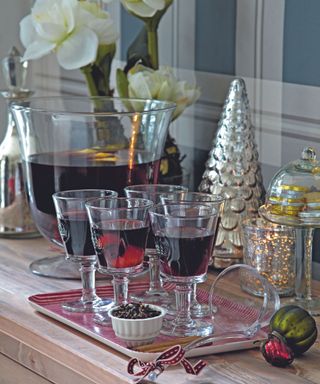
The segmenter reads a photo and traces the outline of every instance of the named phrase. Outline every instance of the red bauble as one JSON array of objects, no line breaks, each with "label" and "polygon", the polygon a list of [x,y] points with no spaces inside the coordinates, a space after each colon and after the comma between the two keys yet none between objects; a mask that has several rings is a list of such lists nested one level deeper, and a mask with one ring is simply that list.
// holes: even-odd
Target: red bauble
[{"label": "red bauble", "polygon": [[261,351],[266,361],[271,364],[278,367],[285,367],[289,365],[293,362],[294,358],[294,354],[290,347],[283,340],[280,335],[269,334],[267,339],[261,346]]}]

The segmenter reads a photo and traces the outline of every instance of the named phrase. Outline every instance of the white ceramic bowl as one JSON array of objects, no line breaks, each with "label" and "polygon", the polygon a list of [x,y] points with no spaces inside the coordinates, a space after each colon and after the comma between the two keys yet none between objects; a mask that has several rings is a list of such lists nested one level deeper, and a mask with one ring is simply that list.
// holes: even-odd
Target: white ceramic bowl
[{"label": "white ceramic bowl", "polygon": [[129,319],[116,317],[111,313],[120,307],[115,307],[109,310],[108,314],[112,321],[112,326],[116,336],[124,340],[128,347],[134,347],[138,346],[152,343],[154,339],[158,336],[162,327],[163,319],[167,311],[162,307],[154,305],[148,304],[149,307],[160,312],[160,315],[155,317],[140,319]]}]

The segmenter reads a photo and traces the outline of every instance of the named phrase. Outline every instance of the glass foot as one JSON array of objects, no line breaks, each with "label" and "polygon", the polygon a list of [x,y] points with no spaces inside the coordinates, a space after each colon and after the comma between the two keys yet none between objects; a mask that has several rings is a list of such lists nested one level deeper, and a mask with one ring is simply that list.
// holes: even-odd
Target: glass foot
[{"label": "glass foot", "polygon": [[113,307],[114,303],[112,299],[101,299],[93,302],[84,302],[80,300],[78,301],[63,303],[62,306],[63,309],[70,312],[98,312],[107,311]]},{"label": "glass foot", "polygon": [[139,292],[135,294],[131,294],[130,297],[130,301],[140,302],[148,304],[153,304],[157,305],[164,306],[167,308],[174,305],[175,301],[175,295],[169,293],[163,289],[164,290],[150,290],[143,292]]},{"label": "glass foot", "polygon": [[195,301],[191,303],[190,310],[192,319],[193,318],[201,318],[208,317],[210,312],[210,310],[209,305],[205,304],[201,304],[197,301],[195,299]]},{"label": "glass foot", "polygon": [[190,322],[182,324],[176,324],[174,319],[164,319],[163,326],[161,330],[161,333],[166,335],[182,337],[187,336],[207,336],[213,332],[213,326],[211,321],[199,320],[193,320]]},{"label": "glass foot", "polygon": [[[204,318],[209,316],[210,310],[209,305],[205,304],[201,304],[196,300],[194,300],[191,304],[190,309],[190,313],[192,318]],[[176,315],[176,305],[175,296],[173,293],[172,298],[166,308],[169,315],[174,316]]]},{"label": "glass foot", "polygon": [[54,278],[61,279],[80,280],[79,266],[75,263],[71,263],[65,260],[65,255],[59,255],[57,256],[49,257],[37,260],[31,263],[29,269],[30,267],[31,272],[37,275],[41,276]]},{"label": "glass foot", "polygon": [[[58,255],[37,260],[31,263],[29,267],[32,273],[40,276],[54,278],[58,279],[77,280],[81,280],[79,269],[79,267],[76,263],[72,263],[66,260],[64,255]],[[97,270],[96,275],[96,280],[111,280],[112,276],[101,274]]]},{"label": "glass foot", "polygon": [[[111,319],[109,316],[107,310],[106,312],[96,313],[93,318],[94,323],[104,326],[108,326],[112,324]],[[110,310],[112,307],[111,305],[111,307]]]},{"label": "glass foot", "polygon": [[[112,280],[114,295],[114,297],[112,301],[112,305],[105,311],[101,311],[100,313],[96,313],[93,319],[94,323],[99,325],[106,326],[111,325],[111,319],[108,314],[108,311],[114,307],[132,301],[131,294],[130,296],[130,301],[128,295],[128,290],[129,280],[126,273],[125,276],[119,272],[118,274],[113,276]],[[142,266],[137,266],[135,271],[131,272],[131,277],[139,276],[147,271],[148,267],[144,265],[140,265]]]}]

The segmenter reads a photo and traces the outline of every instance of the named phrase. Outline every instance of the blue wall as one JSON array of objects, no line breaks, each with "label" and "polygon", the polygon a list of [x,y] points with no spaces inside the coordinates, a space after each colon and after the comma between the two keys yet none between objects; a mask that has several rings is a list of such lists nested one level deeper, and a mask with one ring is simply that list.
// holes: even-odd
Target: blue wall
[{"label": "blue wall", "polygon": [[[235,28],[236,6],[236,0],[196,0],[196,45],[195,50],[196,54],[195,61],[195,69],[200,71],[229,74],[233,75],[235,68]],[[132,16],[122,8],[121,13],[121,60],[125,60],[128,47],[139,32],[143,24],[140,20]]]},{"label": "blue wall", "polygon": [[236,9],[236,0],[196,0],[196,45],[195,50],[196,54],[195,61],[195,69],[201,71],[234,75],[235,69],[235,31]]},{"label": "blue wall", "polygon": [[[320,86],[320,46],[319,42],[320,32],[320,0],[286,0],[285,7],[283,56],[283,82]],[[195,69],[200,71],[233,75],[235,74],[235,41],[237,0],[196,0],[196,24]],[[122,9],[121,16],[121,59],[125,61],[127,48],[132,42],[140,30],[142,22]],[[238,6],[241,6],[241,0],[238,0]],[[268,24],[273,22],[269,19]]]},{"label": "blue wall", "polygon": [[287,0],[285,4],[284,42],[283,57],[283,81],[285,82],[309,85],[320,86],[320,46],[319,42],[320,32],[320,0]]},{"label": "blue wall", "polygon": [[120,54],[121,60],[126,61],[126,56],[128,48],[140,31],[143,25],[143,22],[137,18],[131,15],[121,7],[121,29],[120,33],[121,37],[121,50]]}]

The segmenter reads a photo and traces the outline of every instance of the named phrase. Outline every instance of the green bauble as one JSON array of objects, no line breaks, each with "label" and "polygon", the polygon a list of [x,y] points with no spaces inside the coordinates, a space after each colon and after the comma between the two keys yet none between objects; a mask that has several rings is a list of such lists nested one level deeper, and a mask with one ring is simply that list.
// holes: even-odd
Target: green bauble
[{"label": "green bauble", "polygon": [[295,356],[301,355],[313,345],[317,338],[317,329],[315,320],[307,311],[300,307],[295,305],[288,305],[279,309],[272,317],[270,323],[270,328],[271,332],[278,332],[283,337],[284,337],[287,344],[292,350]]}]

